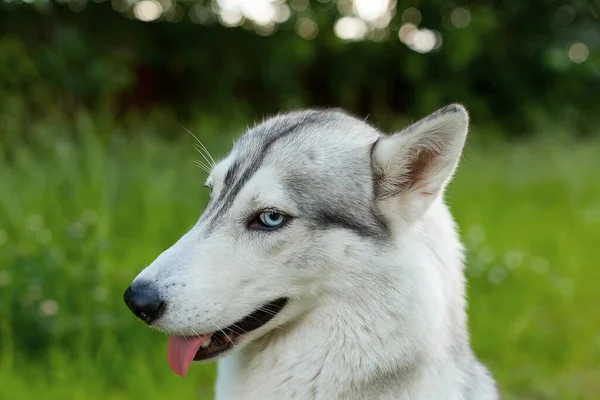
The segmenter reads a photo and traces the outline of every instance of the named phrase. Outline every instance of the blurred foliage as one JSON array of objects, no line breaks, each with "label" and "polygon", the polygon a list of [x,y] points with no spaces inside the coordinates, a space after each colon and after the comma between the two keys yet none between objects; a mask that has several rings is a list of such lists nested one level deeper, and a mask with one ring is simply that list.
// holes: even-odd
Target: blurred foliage
[{"label": "blurred foliage", "polygon": [[[215,364],[193,366],[186,381],[168,371],[166,336],[150,329],[132,315],[122,301],[122,293],[138,272],[184,233],[199,216],[209,193],[201,186],[207,176],[192,162],[201,156],[193,150],[194,139],[169,114],[130,115],[119,121],[96,109],[90,113],[75,112],[69,119],[53,116],[29,122],[26,126],[12,126],[12,119],[0,120],[0,126],[10,127],[10,138],[0,141],[0,351],[0,399],[51,399],[120,400],[131,399],[211,398]],[[469,142],[460,168],[447,196],[468,252],[469,314],[474,350],[496,376],[504,399],[600,399],[600,321],[597,317],[598,292],[596,279],[600,273],[594,261],[600,257],[597,239],[600,234],[600,186],[598,180],[600,141],[596,138],[561,142],[554,139],[518,144]],[[214,117],[187,125],[217,158],[226,154],[232,138],[248,120],[235,122]],[[486,137],[488,133],[474,126],[472,137]],[[166,131],[173,135],[168,140],[161,135]]]},{"label": "blurred foliage", "polygon": [[[340,106],[362,115],[376,115],[384,126],[396,115],[421,115],[446,103],[457,101],[467,105],[478,123],[497,124],[506,135],[515,136],[559,124],[573,135],[590,133],[600,118],[597,95],[600,91],[600,0],[551,0],[532,2],[414,0],[393,2],[388,25],[371,31],[363,40],[347,41],[334,35],[334,26],[341,16],[353,13],[348,0],[290,1],[291,15],[285,22],[263,26],[246,19],[237,27],[225,27],[217,0],[159,1],[164,12],[154,23],[138,21],[134,12],[139,1],[34,0],[26,3],[4,0],[0,2],[0,96],[18,100],[0,102],[0,113],[21,104],[26,121],[31,113],[42,113],[47,100],[68,109],[82,104],[89,108],[108,107],[120,114],[129,110],[168,107],[184,120],[199,110],[226,116],[231,110],[251,116],[304,106]],[[398,31],[410,21],[441,35],[441,48],[425,53],[416,52],[398,39]],[[589,54],[574,63],[568,52],[578,42]],[[309,19],[318,29],[307,39],[301,37],[299,27]],[[455,11],[466,12],[468,18],[456,26]]]}]

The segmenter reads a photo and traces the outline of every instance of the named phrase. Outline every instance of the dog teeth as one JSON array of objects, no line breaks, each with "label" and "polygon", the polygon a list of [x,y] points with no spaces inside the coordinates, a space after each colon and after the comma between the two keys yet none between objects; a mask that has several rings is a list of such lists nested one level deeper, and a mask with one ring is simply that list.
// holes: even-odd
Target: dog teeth
[{"label": "dog teeth", "polygon": [[204,348],[205,349],[209,347],[211,343],[211,338],[209,338],[209,339],[202,343],[201,348]]}]

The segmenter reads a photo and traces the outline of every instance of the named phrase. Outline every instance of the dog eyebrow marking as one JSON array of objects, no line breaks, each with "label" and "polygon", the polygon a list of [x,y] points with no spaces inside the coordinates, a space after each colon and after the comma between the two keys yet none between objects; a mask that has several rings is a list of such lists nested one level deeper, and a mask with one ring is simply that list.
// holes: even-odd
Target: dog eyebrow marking
[{"label": "dog eyebrow marking", "polygon": [[239,167],[240,167],[240,163],[239,161],[235,161],[228,170],[224,178],[223,185],[223,187],[227,187],[233,184],[233,180],[236,172]]},{"label": "dog eyebrow marking", "polygon": [[[206,211],[201,219],[210,218],[206,227],[205,234],[209,234],[215,227],[219,219],[231,208],[236,197],[243,187],[258,170],[262,164],[269,151],[276,142],[290,135],[295,132],[302,126],[319,122],[315,114],[310,113],[300,120],[291,124],[287,123],[281,128],[276,122],[275,126],[261,126],[255,127],[260,130],[252,134],[252,140],[260,133],[265,133],[266,139],[260,144],[260,148],[252,151],[249,164],[242,173],[238,173],[244,158],[242,154],[242,160],[236,160],[226,174],[224,181],[224,189],[217,200],[212,204],[216,204]],[[247,136],[245,134],[235,146],[242,146]],[[268,135],[271,131],[274,134]]]},{"label": "dog eyebrow marking", "polygon": [[310,223],[313,229],[318,230],[329,229],[335,227],[351,230],[362,237],[386,240],[390,237],[390,229],[383,217],[373,207],[372,203],[353,204],[348,203],[340,207],[339,201],[332,202],[322,190],[307,191],[306,187],[312,185],[310,178],[307,179],[296,173],[291,173],[284,181],[285,187],[300,209],[302,214]]},{"label": "dog eyebrow marking", "polygon": [[321,211],[318,215],[318,219],[313,220],[315,230],[320,228],[319,224],[324,224],[325,229],[331,226],[338,226],[338,227],[350,230],[365,238],[371,237],[383,240],[387,239],[390,235],[389,228],[383,219],[373,211],[370,216],[370,220],[363,223],[356,221],[350,216],[342,214],[336,214],[325,211]]}]

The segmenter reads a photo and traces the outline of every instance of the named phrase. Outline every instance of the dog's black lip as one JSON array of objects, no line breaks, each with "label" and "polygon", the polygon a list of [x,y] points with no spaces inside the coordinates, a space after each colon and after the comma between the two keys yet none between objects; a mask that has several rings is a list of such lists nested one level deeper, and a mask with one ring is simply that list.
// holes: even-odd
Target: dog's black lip
[{"label": "dog's black lip", "polygon": [[237,334],[250,332],[261,327],[267,323],[280,312],[287,303],[288,299],[286,298],[280,298],[266,304],[252,313],[235,323],[224,329],[226,334],[228,330]]},{"label": "dog's black lip", "polygon": [[[235,345],[235,340],[242,335],[255,330],[263,326],[276,316],[285,306],[288,302],[288,298],[279,298],[266,304],[240,320],[227,327],[213,333],[211,337],[211,345],[206,348],[200,348],[197,352],[194,358],[195,362],[214,358],[232,349]],[[231,339],[225,338],[226,336]]]}]

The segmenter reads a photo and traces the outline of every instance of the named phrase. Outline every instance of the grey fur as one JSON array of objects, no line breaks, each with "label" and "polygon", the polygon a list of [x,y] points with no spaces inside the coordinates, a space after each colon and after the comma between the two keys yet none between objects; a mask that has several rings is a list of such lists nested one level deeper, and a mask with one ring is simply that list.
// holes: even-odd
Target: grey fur
[{"label": "grey fur", "polygon": [[307,114],[296,121],[290,122],[284,119],[278,120],[270,126],[267,122],[257,126],[240,139],[234,148],[240,150],[240,159],[233,164],[228,171],[225,177],[225,189],[214,203],[213,207],[209,208],[204,212],[207,218],[213,217],[208,222],[206,233],[209,234],[214,228],[219,221],[228,211],[231,207],[236,196],[246,183],[260,167],[272,146],[279,140],[283,139],[287,136],[295,133],[305,124],[315,123],[311,119],[312,114]]},{"label": "grey fur", "polygon": [[[365,130],[375,130],[370,125],[349,116],[339,109],[310,110],[282,115],[259,124],[251,129],[235,143],[233,150],[238,156],[224,177],[224,189],[205,211],[201,219],[206,225],[204,234],[209,235],[232,206],[238,193],[276,149],[288,150],[294,146],[310,142],[311,136],[320,133],[321,129],[341,124],[363,124]],[[355,179],[356,195],[349,198],[345,186],[336,193],[335,183],[339,181],[339,171],[325,176],[314,177],[318,169],[291,168],[282,164],[281,169],[286,175],[283,179],[295,203],[299,205],[305,218],[312,222],[313,229],[327,229],[333,227],[339,227],[352,230],[362,236],[385,240],[389,234],[385,220],[373,208],[373,198],[364,198],[365,191],[372,192],[368,187],[372,185],[372,181],[366,181],[359,172],[367,165],[357,165],[363,163],[366,157],[356,157],[355,151],[349,152],[347,162],[343,167],[349,180]],[[287,160],[297,165],[306,165],[330,162],[327,154],[310,148],[305,151],[293,151],[294,159]],[[370,148],[360,149],[366,155],[370,153]],[[355,176],[350,175],[355,170]]]}]

